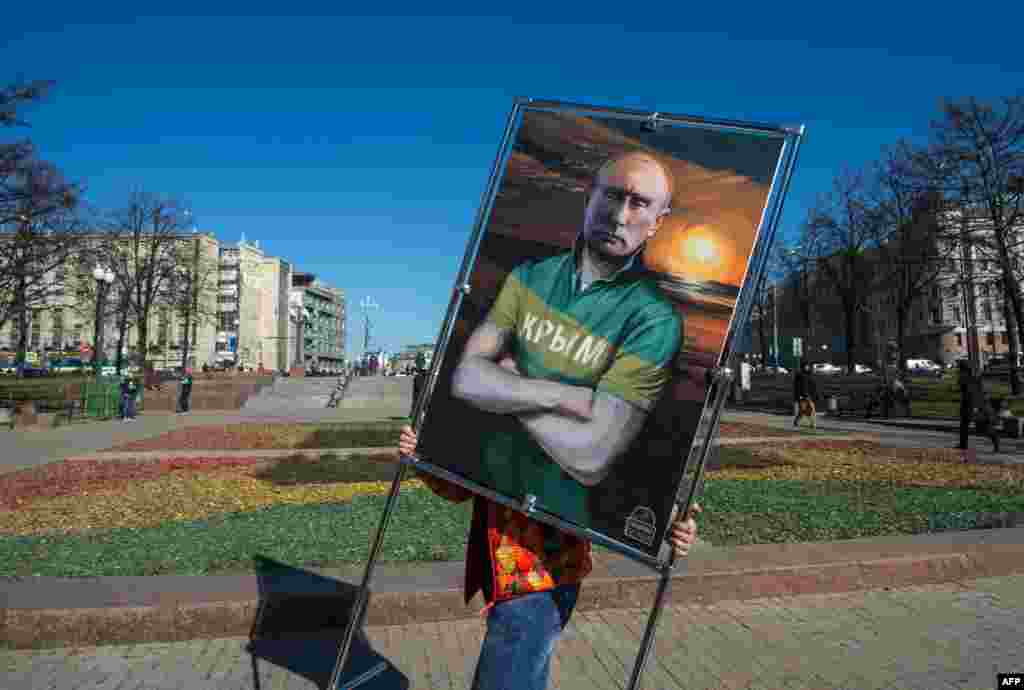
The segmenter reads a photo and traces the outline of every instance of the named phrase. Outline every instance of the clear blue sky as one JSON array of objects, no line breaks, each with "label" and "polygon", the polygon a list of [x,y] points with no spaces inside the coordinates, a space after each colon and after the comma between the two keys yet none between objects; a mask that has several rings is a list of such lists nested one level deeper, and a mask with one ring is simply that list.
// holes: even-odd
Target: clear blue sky
[{"label": "clear blue sky", "polygon": [[[200,227],[228,241],[246,238],[345,289],[349,298],[349,353],[361,353],[363,333],[357,303],[369,294],[380,304],[376,341],[389,349],[436,338],[513,96],[527,96],[709,116],[807,124],[808,132],[780,230],[794,237],[809,207],[843,165],[861,166],[901,136],[923,136],[942,96],[990,98],[1019,92],[1024,80],[1021,5],[1004,4],[997,18],[987,4],[948,10],[935,3],[921,10],[890,2],[780,4],[751,11],[720,5],[696,9],[685,3],[606,4],[514,3],[515,16],[423,16],[423,3],[380,5],[402,17],[132,17],[140,3],[18,3],[0,12],[0,80],[51,78],[59,83],[46,104],[31,111],[32,135],[46,156],[87,187],[92,203],[116,207],[133,187],[181,196],[192,204]],[[174,3],[181,14],[225,5]],[[259,5],[237,5],[239,13],[253,12]]]}]

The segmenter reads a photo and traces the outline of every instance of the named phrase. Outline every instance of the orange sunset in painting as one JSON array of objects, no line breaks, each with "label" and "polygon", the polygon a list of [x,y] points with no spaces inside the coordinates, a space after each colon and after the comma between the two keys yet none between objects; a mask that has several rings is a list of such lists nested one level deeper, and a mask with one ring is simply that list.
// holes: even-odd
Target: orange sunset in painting
[{"label": "orange sunset in painting", "polygon": [[497,254],[507,255],[507,244],[498,252],[490,249],[502,237],[561,250],[571,247],[581,225],[586,193],[594,172],[605,159],[629,150],[647,150],[669,167],[675,180],[673,210],[644,250],[643,261],[685,318],[684,349],[677,366],[693,368],[694,396],[703,395],[703,370],[714,365],[720,351],[754,245],[757,229],[768,194],[768,186],[728,168],[729,156],[723,156],[723,167],[713,168],[658,149],[590,118],[527,112],[506,166],[504,179],[493,207],[480,261],[491,269],[478,267],[474,285],[492,298],[511,263],[531,254],[525,247],[520,255],[500,266]]}]

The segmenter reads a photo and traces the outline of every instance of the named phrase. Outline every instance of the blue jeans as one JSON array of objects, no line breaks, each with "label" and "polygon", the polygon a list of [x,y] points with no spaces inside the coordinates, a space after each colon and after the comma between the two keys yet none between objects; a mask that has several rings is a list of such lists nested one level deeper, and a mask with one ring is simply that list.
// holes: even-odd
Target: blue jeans
[{"label": "blue jeans", "polygon": [[472,686],[473,690],[543,690],[547,687],[551,658],[556,643],[569,619],[576,604],[580,585],[561,585],[553,590],[527,594],[497,603],[490,609],[487,620],[487,630],[481,649]]}]

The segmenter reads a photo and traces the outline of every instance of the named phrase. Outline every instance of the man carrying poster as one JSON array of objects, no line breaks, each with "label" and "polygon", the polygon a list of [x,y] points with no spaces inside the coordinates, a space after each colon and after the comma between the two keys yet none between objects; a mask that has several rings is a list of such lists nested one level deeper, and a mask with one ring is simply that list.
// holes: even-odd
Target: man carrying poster
[{"label": "man carrying poster", "polygon": [[520,424],[486,432],[480,461],[484,481],[506,493],[537,496],[542,507],[584,527],[590,524],[586,492],[608,475],[614,463],[636,437],[670,377],[670,365],[681,345],[682,319],[644,270],[639,254],[670,211],[674,183],[668,168],[648,153],[634,152],[608,160],[598,171],[587,196],[583,228],[571,252],[517,266],[507,278],[485,321],[472,333],[452,378],[452,395],[481,410],[514,417]]},{"label": "man carrying poster", "polygon": [[[476,496],[472,524],[467,546],[465,592],[467,604],[478,590],[482,591],[489,612],[486,631],[472,682],[472,690],[544,690],[547,686],[554,647],[575,608],[582,580],[591,570],[589,542],[560,532],[551,526],[532,520],[524,514]],[[697,538],[697,526],[693,516],[702,511],[696,502],[687,515],[678,513],[669,532],[669,540],[677,558],[685,556]],[[421,472],[419,477],[435,493],[453,502],[462,502],[474,496],[469,490]],[[418,440],[416,433],[408,425],[400,431],[399,455],[415,456]]]}]

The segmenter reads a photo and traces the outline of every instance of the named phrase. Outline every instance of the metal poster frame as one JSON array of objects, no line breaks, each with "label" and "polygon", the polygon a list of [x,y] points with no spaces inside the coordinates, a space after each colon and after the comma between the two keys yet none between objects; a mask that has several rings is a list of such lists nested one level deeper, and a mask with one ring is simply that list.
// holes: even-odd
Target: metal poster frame
[{"label": "metal poster frame", "polygon": [[[749,320],[756,288],[763,275],[805,131],[805,126],[787,126],[585,105],[551,100],[516,98],[512,108],[456,281],[425,385],[412,413],[414,430],[421,427],[462,302],[470,290],[469,280],[497,194],[525,111],[543,111],[640,121],[653,130],[668,126],[754,134],[783,140],[749,259],[706,398],[676,490],[676,510],[688,511],[701,492],[706,462],[717,449],[718,423],[735,373],[735,345],[743,325]],[[653,644],[654,633],[671,577],[679,566],[665,537],[657,557],[602,534],[566,521],[535,506],[535,496],[527,495],[520,502],[416,456],[401,456],[370,552],[359,590],[328,687],[351,689],[370,679],[363,677],[338,686],[354,635],[363,625],[372,575],[406,470],[411,467],[462,487],[492,501],[526,513],[533,519],[606,547],[649,567],[661,577],[627,689],[636,689]]]}]

